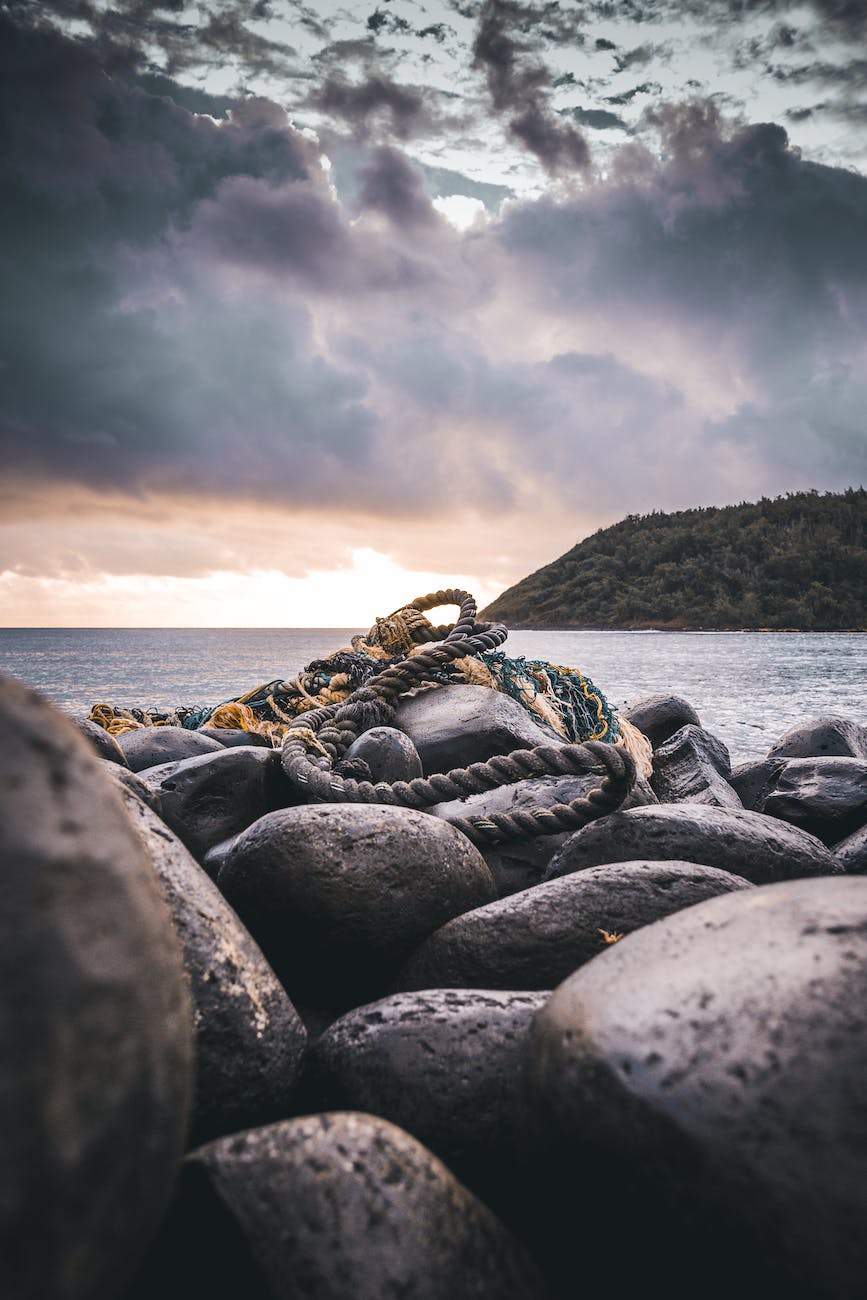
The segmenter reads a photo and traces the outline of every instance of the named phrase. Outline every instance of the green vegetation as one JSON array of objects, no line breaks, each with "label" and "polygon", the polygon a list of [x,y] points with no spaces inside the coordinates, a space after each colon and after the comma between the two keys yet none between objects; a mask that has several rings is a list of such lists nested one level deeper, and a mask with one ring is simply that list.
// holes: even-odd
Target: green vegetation
[{"label": "green vegetation", "polygon": [[860,487],[839,494],[808,492],[721,508],[700,508],[669,514],[631,515],[615,525],[597,531],[560,558],[512,586],[482,612],[483,618],[505,622],[511,628],[562,629],[738,629],[867,630],[867,491]]}]

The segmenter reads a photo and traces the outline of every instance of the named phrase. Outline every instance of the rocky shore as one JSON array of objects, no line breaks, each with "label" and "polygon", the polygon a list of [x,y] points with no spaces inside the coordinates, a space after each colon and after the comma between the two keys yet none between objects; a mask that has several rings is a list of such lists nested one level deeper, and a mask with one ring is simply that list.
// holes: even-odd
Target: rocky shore
[{"label": "rocky shore", "polygon": [[[4,981],[0,1292],[11,1300],[287,1300],[563,1298],[591,1294],[858,1300],[867,1270],[867,727],[840,717],[811,718],[781,737],[762,760],[732,769],[725,745],[703,728],[696,707],[674,695],[651,697],[625,713],[653,745],[652,772],[636,779],[622,805],[574,831],[476,846],[453,822],[566,803],[600,788],[601,775],[543,775],[418,809],[380,804],[310,801],[262,736],[217,728],[147,727],[114,738],[87,719],[70,720],[16,681],[0,685],[0,832],[6,881],[0,939]],[[512,699],[475,685],[441,685],[399,701],[393,725],[365,730],[345,758],[372,782],[403,782],[561,741]]]}]

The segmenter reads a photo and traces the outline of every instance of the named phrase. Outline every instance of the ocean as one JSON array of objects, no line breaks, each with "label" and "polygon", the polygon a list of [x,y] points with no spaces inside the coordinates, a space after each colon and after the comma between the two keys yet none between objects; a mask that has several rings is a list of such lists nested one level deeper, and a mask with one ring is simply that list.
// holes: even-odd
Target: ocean
[{"label": "ocean", "polygon": [[[831,712],[867,724],[867,633],[651,632],[522,632],[511,633],[503,648],[506,653],[577,667],[618,707],[659,691],[677,694],[690,701],[706,726],[726,743],[734,763],[760,757],[780,734],[799,721]],[[290,677],[309,662],[346,645],[357,629],[171,629],[0,629],[0,672],[24,680],[69,713],[87,713],[96,701],[125,706],[214,705],[272,679]]]}]

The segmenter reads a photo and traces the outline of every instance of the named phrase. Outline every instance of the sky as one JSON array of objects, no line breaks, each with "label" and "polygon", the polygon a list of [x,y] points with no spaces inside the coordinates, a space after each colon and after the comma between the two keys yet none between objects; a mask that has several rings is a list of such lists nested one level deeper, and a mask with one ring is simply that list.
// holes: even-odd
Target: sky
[{"label": "sky", "polygon": [[732,503],[808,489],[832,491],[867,484],[867,7],[862,0],[483,0],[396,0],[343,4],[264,0],[0,1],[0,626],[364,626],[423,592],[457,584],[485,602],[591,533],[630,514]]}]

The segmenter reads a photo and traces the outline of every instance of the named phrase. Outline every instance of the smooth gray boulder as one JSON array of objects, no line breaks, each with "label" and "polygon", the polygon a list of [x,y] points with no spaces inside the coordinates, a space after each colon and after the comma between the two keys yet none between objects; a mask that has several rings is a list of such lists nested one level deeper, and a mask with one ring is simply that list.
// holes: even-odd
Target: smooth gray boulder
[{"label": "smooth gray boulder", "polygon": [[782,735],[768,750],[766,758],[810,758],[840,756],[867,759],[867,727],[844,717],[833,715],[823,715],[797,724]]},{"label": "smooth gray boulder", "polygon": [[550,863],[545,879],[552,879],[576,871],[609,863],[644,859],[689,861],[723,869],[759,885],[799,877],[840,874],[841,868],[829,850],[815,837],[798,828],[757,813],[695,804],[680,804],[638,808],[608,815],[575,832]]},{"label": "smooth gray boulder", "polygon": [[764,800],[775,786],[777,777],[785,766],[787,760],[779,758],[745,762],[733,768],[728,781],[747,810],[761,812],[764,806]]},{"label": "smooth gray boulder", "polygon": [[849,874],[867,874],[867,824],[832,846],[832,852],[844,871]]},{"label": "smooth gray boulder", "polygon": [[196,1032],[196,1087],[189,1145],[292,1114],[291,1098],[306,1044],[306,1033],[298,1014],[255,941],[215,885],[181,842],[141,800],[124,788],[127,813],[160,880],[183,947],[184,962],[191,984]]},{"label": "smooth gray boulder", "polygon": [[409,736],[419,754],[425,774],[446,772],[520,749],[564,744],[562,738],[550,728],[535,720],[518,702],[502,692],[480,686],[456,684],[426,688],[399,699],[394,724]]},{"label": "smooth gray boulder", "polygon": [[622,716],[640,730],[650,741],[653,747],[657,748],[682,727],[686,725],[702,726],[699,715],[689,702],[678,696],[660,693],[651,695],[633,703],[621,710]]},{"label": "smooth gray boulder", "polygon": [[283,772],[278,751],[247,746],[226,748],[217,744],[217,752],[204,754],[178,762],[144,770],[138,774],[150,791],[147,801],[153,809],[175,832],[195,857],[200,861],[213,846],[245,829],[266,813],[296,800]]},{"label": "smooth gray boulder", "polygon": [[740,799],[728,780],[731,774],[729,751],[721,740],[701,728],[690,724],[681,728],[654,750],[653,769],[650,784],[660,803],[689,802],[723,807],[738,808],[743,806]]},{"label": "smooth gray boulder", "polygon": [[582,1252],[582,1281],[594,1290],[608,1278],[615,1257],[619,1293],[711,1298],[860,1300],[867,1269],[867,1107],[864,1103],[867,1050],[863,991],[867,986],[867,879],[845,878],[792,881],[714,899],[638,931],[566,980],[535,1019],[525,1042],[528,1140],[539,1156],[537,1187],[559,1280],[574,1286],[576,1224],[594,1249]]},{"label": "smooth gray boulder", "polygon": [[770,817],[779,818],[809,832],[828,844],[833,844],[867,823],[867,760],[849,757],[788,759],[776,778],[774,787],[764,799],[763,811]]},{"label": "smooth gray boulder", "polygon": [[176,1202],[160,1243],[139,1283],[134,1300],[189,1300],[192,1296],[218,1300],[264,1300],[384,1300],[389,1297],[417,1300],[543,1300],[541,1276],[523,1249],[494,1216],[435,1156],[402,1129],[368,1114],[333,1112],[303,1117],[241,1133],[205,1145],[187,1158]]},{"label": "smooth gray boulder", "polygon": [[721,893],[752,888],[741,876],[685,861],[637,861],[593,868],[556,879],[466,913],[447,923],[423,942],[399,973],[395,985],[401,989],[468,988],[499,989],[550,989],[627,933]]},{"label": "smooth gray boulder", "polygon": [[214,728],[206,726],[198,729],[197,733],[216,741],[225,748],[232,747],[254,747],[270,749],[272,747],[267,737],[261,733],[249,731],[238,728]]},{"label": "smooth gray boulder", "polygon": [[108,769],[69,719],[20,683],[0,679],[0,861],[0,976],[3,988],[0,1040],[0,1293],[11,1300],[81,1300],[118,1294],[152,1236],[167,1203],[184,1148],[193,1083],[192,1010],[177,937],[152,867],[107,773]]},{"label": "smooth gray boulder", "polygon": [[114,737],[109,734],[106,730],[88,718],[80,716],[75,716],[71,720],[80,733],[87,739],[91,746],[101,758],[124,767],[129,767],[127,759]]},{"label": "smooth gray boulder", "polygon": [[376,726],[363,733],[349,746],[337,770],[342,770],[344,764],[362,762],[366,765],[370,780],[374,783],[383,782],[410,781],[423,775],[421,760],[417,750],[408,735],[394,727]]},{"label": "smooth gray boulder", "polygon": [[399,993],[349,1012],[330,1026],[314,1044],[305,1062],[301,1108],[358,1110],[381,1116],[411,1133],[442,1159],[457,1176],[494,1208],[518,1173],[515,1148],[517,1108],[521,1094],[520,1047],[532,1016],[546,1003],[549,992],[438,988],[423,992]]},{"label": "smooth gray boulder", "polygon": [[269,813],[240,834],[225,859],[218,885],[253,933],[299,1009],[321,1006],[350,1007],[387,992],[387,981],[416,944],[451,917],[494,899],[496,889],[486,864],[469,840],[445,822],[410,809],[378,805],[338,804],[301,806]]},{"label": "smooth gray boulder", "polygon": [[202,732],[175,726],[158,726],[154,727],[141,727],[119,734],[117,742],[132,770],[137,772],[168,762],[176,762],[203,754],[221,751],[222,747],[216,739],[211,738]]}]

